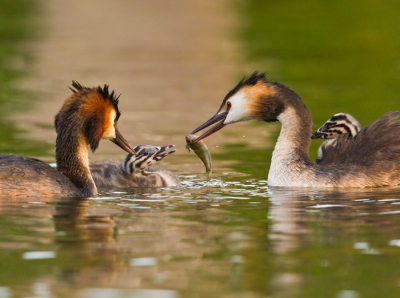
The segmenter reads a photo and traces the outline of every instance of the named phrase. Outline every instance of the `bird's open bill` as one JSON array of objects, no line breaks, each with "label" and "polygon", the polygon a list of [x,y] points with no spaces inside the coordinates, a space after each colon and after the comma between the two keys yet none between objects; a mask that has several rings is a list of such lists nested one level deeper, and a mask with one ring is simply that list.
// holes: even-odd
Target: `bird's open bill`
[{"label": "bird's open bill", "polygon": [[195,143],[222,129],[226,124],[224,124],[224,122],[227,116],[228,112],[227,111],[218,113],[202,124],[190,133],[194,134],[199,131],[217,122],[219,122],[218,123],[201,135],[195,140],[191,143]]}]

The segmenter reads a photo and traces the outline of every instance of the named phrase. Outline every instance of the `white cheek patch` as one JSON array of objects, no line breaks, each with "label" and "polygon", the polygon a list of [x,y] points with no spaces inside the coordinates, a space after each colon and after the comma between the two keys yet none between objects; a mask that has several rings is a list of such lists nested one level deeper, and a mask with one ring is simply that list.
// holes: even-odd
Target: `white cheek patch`
[{"label": "white cheek patch", "polygon": [[116,137],[115,129],[114,124],[114,120],[116,116],[116,113],[113,109],[109,116],[108,120],[105,124],[107,128],[106,129],[103,134],[102,138],[105,139],[112,139]]},{"label": "white cheek patch", "polygon": [[246,99],[245,94],[244,92],[240,91],[230,98],[229,100],[231,103],[231,107],[225,120],[224,123],[225,124],[233,123],[242,121],[246,121],[252,119],[250,115],[249,109],[246,103]]}]

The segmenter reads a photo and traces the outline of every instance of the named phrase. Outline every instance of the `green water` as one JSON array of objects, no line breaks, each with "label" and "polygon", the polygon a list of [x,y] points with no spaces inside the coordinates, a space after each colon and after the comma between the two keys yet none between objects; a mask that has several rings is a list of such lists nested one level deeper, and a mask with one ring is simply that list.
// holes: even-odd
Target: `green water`
[{"label": "green water", "polygon": [[222,181],[214,179],[210,187],[203,187],[191,177],[181,177],[185,185],[182,189],[145,190],[132,190],[126,193],[109,191],[92,200],[9,202],[1,207],[0,278],[0,297],[135,297],[246,297],[398,297],[400,289],[400,233],[400,201],[397,190],[341,192],[300,190],[268,189],[265,181],[228,175]]},{"label": "green water", "polygon": [[17,154],[43,156],[48,154],[51,149],[47,144],[40,142],[28,140],[24,137],[24,132],[16,128],[12,121],[13,114],[18,113],[22,113],[26,109],[33,106],[35,100],[38,100],[38,96],[24,91],[19,88],[18,83],[23,77],[29,74],[29,66],[32,58],[29,53],[24,47],[24,43],[37,35],[36,31],[38,28],[35,24],[35,17],[38,17],[39,9],[38,5],[35,1],[21,0],[23,1],[1,0],[0,4],[0,109],[0,153],[7,153],[12,152]]},{"label": "green water", "polygon": [[[4,199],[0,205],[0,298],[21,297],[117,297],[174,297],[330,297],[335,298],[398,297],[400,293],[400,195],[399,188],[335,191],[324,191],[268,188],[266,180],[272,146],[252,146],[240,139],[236,145],[224,146],[223,153],[213,154],[213,181],[206,187],[203,172],[179,173],[184,186],[177,189],[159,189],[103,190],[98,198],[88,200]],[[350,112],[365,125],[387,111],[397,109],[399,70],[399,4],[393,1],[243,1],[236,5],[244,20],[240,33],[249,63],[259,70],[268,72],[270,79],[285,83],[301,95],[312,112],[316,128],[335,112]],[[41,144],[26,142],[7,120],[36,96],[18,90],[18,80],[29,73],[28,68],[18,69],[6,67],[1,65],[0,120],[0,151],[44,155],[48,152]],[[17,5],[12,1],[0,1],[0,15],[1,57],[20,56],[29,64],[29,56],[20,46],[22,41],[33,36],[25,21],[37,8],[29,1]],[[246,136],[246,130],[260,129],[263,124],[278,129],[276,124],[255,123],[249,127],[236,123],[237,132]],[[190,160],[183,157],[170,163],[171,168],[179,169],[179,165]],[[267,140],[260,139],[260,143],[274,144],[276,135]],[[315,142],[312,149],[314,153],[319,144]]]}]

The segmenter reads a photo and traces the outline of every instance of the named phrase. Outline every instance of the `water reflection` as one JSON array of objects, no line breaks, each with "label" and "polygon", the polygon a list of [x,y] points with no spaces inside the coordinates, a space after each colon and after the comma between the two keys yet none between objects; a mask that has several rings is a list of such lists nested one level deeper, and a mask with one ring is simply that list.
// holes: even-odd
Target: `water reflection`
[{"label": "water reflection", "polygon": [[88,200],[63,199],[56,202],[4,202],[0,214],[1,225],[0,260],[0,297],[144,297],[341,297],[385,293],[385,297],[395,297],[400,285],[400,270],[397,265],[400,260],[400,198],[398,189],[386,188],[371,190],[324,190],[268,188],[266,181],[228,175],[215,178],[211,184],[205,185],[195,177],[182,179],[186,186],[178,189],[139,189],[123,192],[105,191],[99,198]]},{"label": "water reflection", "polygon": [[[399,189],[393,188],[358,190],[302,190],[274,189],[269,190],[271,203],[269,218],[271,222],[268,236],[271,241],[271,249],[277,255],[274,259],[275,267],[279,268],[271,279],[273,286],[273,297],[359,297],[363,297],[371,293],[375,293],[372,297],[381,291],[385,291],[391,297],[397,296],[389,288],[398,291],[400,270],[391,265],[394,260],[398,261],[400,251],[394,251],[391,247],[399,236],[400,230],[398,213],[400,209],[396,206],[400,203]],[[371,281],[366,277],[371,273]],[[383,275],[378,277],[377,272]]]}]

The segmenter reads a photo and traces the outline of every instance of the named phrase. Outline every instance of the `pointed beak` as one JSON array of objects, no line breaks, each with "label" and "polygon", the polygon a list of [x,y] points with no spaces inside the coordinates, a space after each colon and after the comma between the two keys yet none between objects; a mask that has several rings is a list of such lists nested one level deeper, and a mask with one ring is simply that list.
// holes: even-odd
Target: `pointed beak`
[{"label": "pointed beak", "polygon": [[223,128],[226,124],[224,124],[224,122],[227,116],[228,112],[227,111],[218,113],[202,124],[190,133],[193,134],[215,123],[218,123],[215,125],[200,136],[191,143],[195,143],[207,137]]},{"label": "pointed beak", "polygon": [[111,141],[117,145],[125,151],[131,154],[136,155],[136,153],[132,148],[132,147],[125,139],[119,131],[115,127],[115,132],[116,136],[114,139],[110,139],[110,141]]},{"label": "pointed beak", "polygon": [[313,133],[312,132],[311,139],[324,138],[323,136],[325,135],[325,134],[319,131],[317,131]]}]

